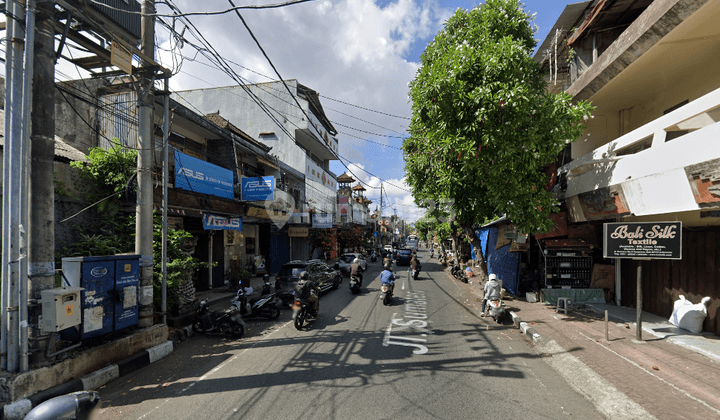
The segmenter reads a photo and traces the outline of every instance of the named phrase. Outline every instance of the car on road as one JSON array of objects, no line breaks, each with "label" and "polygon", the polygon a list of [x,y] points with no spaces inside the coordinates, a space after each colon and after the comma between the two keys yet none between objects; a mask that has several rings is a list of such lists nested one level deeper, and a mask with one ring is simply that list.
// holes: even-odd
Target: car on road
[{"label": "car on road", "polygon": [[396,254],[395,261],[397,266],[404,265],[410,265],[410,262],[413,254],[412,250],[408,248],[403,248],[405,249],[398,249]]},{"label": "car on road", "polygon": [[347,253],[341,255],[338,260],[339,269],[343,275],[349,277],[350,271],[350,267],[356,257],[359,261],[359,264],[363,271],[367,271],[367,262],[362,254],[356,253]]},{"label": "car on road", "polygon": [[342,281],[342,275],[337,271],[321,260],[307,260],[309,261],[294,260],[282,265],[275,279],[279,280],[281,288],[284,290],[288,289],[293,290],[299,279],[300,273],[307,271],[310,279],[318,283],[322,292],[337,288]]}]

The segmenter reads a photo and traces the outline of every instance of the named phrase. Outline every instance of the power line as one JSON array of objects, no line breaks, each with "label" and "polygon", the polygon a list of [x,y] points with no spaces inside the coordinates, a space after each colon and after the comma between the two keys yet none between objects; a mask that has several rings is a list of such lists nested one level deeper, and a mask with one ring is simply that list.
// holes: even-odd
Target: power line
[{"label": "power line", "polygon": [[243,9],[266,9],[279,8],[312,1],[315,0],[294,0],[282,3],[263,5],[251,5],[234,7],[226,10],[210,12],[193,12],[167,15],[169,14],[164,14],[154,13],[150,14],[122,9],[111,6],[96,0],[89,0],[96,5],[102,6],[108,9],[133,15],[138,15],[152,17],[174,17],[201,16],[207,16],[220,15]]}]

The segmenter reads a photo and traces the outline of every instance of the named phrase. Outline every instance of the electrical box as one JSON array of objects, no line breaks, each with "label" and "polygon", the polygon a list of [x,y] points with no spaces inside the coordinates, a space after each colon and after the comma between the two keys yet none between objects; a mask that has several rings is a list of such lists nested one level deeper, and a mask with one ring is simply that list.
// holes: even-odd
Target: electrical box
[{"label": "electrical box", "polygon": [[138,298],[139,288],[139,267],[140,255],[134,254],[125,255],[62,258],[62,265],[63,272],[68,280],[70,286],[80,287],[84,289],[81,294],[82,324],[80,333],[83,340],[89,338],[99,336],[138,324],[139,308]]},{"label": "electrical box", "polygon": [[70,287],[41,290],[42,312],[42,327],[44,332],[57,332],[81,324],[81,310],[80,295],[83,288],[79,287]]}]

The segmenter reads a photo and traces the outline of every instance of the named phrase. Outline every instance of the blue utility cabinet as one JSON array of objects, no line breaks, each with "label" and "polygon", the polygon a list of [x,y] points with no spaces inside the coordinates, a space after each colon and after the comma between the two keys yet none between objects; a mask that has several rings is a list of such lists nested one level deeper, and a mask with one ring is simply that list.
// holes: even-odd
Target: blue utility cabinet
[{"label": "blue utility cabinet", "polygon": [[140,255],[134,254],[127,255],[62,258],[62,269],[71,286],[84,288],[81,297],[81,325],[80,338],[85,339],[102,335],[138,324],[139,263]]}]

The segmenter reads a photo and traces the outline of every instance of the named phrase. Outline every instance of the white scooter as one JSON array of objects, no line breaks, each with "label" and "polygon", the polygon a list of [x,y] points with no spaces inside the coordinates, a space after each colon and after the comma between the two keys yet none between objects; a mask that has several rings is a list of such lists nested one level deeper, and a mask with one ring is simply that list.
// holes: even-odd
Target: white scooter
[{"label": "white scooter", "polygon": [[504,318],[506,314],[506,309],[504,304],[503,304],[501,299],[493,299],[487,301],[487,306],[486,306],[488,313],[497,323],[501,323]]}]

